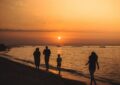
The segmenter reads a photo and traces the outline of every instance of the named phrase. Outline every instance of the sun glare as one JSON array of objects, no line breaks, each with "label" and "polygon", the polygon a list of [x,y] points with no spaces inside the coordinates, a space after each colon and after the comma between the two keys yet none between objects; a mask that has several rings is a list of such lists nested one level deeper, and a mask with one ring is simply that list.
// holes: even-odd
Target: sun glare
[{"label": "sun glare", "polygon": [[58,40],[61,40],[61,36],[58,36]]}]

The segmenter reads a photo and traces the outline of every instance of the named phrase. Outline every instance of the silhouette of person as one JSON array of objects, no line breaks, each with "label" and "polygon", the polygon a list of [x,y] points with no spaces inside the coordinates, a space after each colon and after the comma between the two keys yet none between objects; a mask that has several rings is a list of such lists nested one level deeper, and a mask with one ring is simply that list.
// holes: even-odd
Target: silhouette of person
[{"label": "silhouette of person", "polygon": [[39,50],[39,48],[36,48],[33,54],[34,58],[34,62],[37,70],[38,68],[39,70],[40,62],[40,58],[41,54]]},{"label": "silhouette of person", "polygon": [[61,54],[58,54],[57,61],[57,70],[60,72],[58,73],[60,76],[61,72],[61,65],[62,59],[60,55]]},{"label": "silhouette of person", "polygon": [[49,60],[51,52],[49,48],[48,47],[47,45],[43,52],[43,53],[45,57],[45,59],[46,71],[50,70],[49,69]]},{"label": "silhouette of person", "polygon": [[89,63],[89,68],[90,76],[91,80],[90,85],[92,85],[92,82],[94,82],[94,85],[96,85],[96,80],[95,82],[94,74],[96,70],[96,65],[99,70],[99,68],[98,57],[96,53],[94,52],[93,51],[89,57],[89,61],[85,64],[88,65]]}]

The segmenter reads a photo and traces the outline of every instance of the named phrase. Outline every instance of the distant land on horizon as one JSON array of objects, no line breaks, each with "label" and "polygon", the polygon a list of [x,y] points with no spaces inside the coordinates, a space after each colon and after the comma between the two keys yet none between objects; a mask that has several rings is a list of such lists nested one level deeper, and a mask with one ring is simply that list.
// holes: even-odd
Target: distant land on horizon
[{"label": "distant land on horizon", "polygon": [[3,43],[12,45],[19,44],[19,45],[24,44],[28,45],[29,44],[34,44],[65,45],[120,45],[120,1],[118,0],[51,0],[21,0],[0,0],[0,43]]},{"label": "distant land on horizon", "polygon": [[25,43],[27,44],[23,43],[24,44],[16,43],[9,44],[7,43],[0,43],[0,44],[4,44],[9,47],[13,47],[26,46],[44,46],[48,45],[49,46],[55,46],[59,47],[66,46],[73,46],[77,47],[86,46],[99,46],[101,48],[105,48],[105,46],[120,46],[120,44],[79,44],[81,43],[77,44],[79,43],[75,44],[70,44],[68,43],[63,45],[51,44],[37,43],[32,44],[28,43],[29,44]]},{"label": "distant land on horizon", "polygon": [[[118,34],[120,33],[108,33],[108,34],[100,32],[95,32],[91,30],[89,33],[89,31],[85,31],[83,30],[79,31],[75,30],[76,31],[66,30],[63,31],[59,30],[37,30],[33,29],[33,30],[28,29],[30,30],[22,29],[9,29],[5,28],[7,29],[0,29],[0,43],[6,44],[9,45],[60,45],[64,46],[68,45],[73,46],[92,45],[98,45],[102,46],[107,45],[120,45],[120,41],[117,39],[119,35]],[[60,36],[63,38],[60,40],[58,40],[57,37]],[[111,38],[112,37],[114,38]]]},{"label": "distant land on horizon", "polygon": [[[58,29],[60,30],[56,29],[57,30],[53,29],[54,30],[50,29],[46,30],[42,29],[37,30],[39,29],[14,29],[4,28],[0,28],[0,32],[78,32],[89,33],[90,32],[101,33],[105,31],[101,31],[87,30],[70,30],[66,29],[62,30]],[[109,31],[107,32],[113,32],[111,31],[107,30]]]}]

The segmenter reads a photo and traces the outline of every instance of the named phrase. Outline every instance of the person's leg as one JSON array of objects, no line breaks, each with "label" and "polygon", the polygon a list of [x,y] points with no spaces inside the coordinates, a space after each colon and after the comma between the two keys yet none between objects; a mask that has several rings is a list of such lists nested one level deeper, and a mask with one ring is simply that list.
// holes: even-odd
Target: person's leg
[{"label": "person's leg", "polygon": [[61,75],[61,68],[59,66],[59,75]]},{"label": "person's leg", "polygon": [[37,65],[35,65],[36,70],[37,69]]},{"label": "person's leg", "polygon": [[38,69],[40,68],[40,60],[39,58]]},{"label": "person's leg", "polygon": [[60,62],[59,69],[59,73],[61,76],[61,64]]},{"label": "person's leg", "polygon": [[48,66],[48,62],[46,62],[46,68],[47,72],[49,68]]},{"label": "person's leg", "polygon": [[36,65],[36,69],[39,69],[39,65],[37,61]]},{"label": "person's leg", "polygon": [[48,71],[49,67],[48,61],[48,57],[46,57],[45,60],[46,67],[46,71]]},{"label": "person's leg", "polygon": [[94,85],[96,85],[96,82],[94,76],[95,71],[93,71],[95,70],[91,71],[90,76],[91,74],[91,84],[89,85],[92,85],[92,82],[94,82]]},{"label": "person's leg", "polygon": [[92,84],[94,77],[94,70],[93,69],[89,69],[90,75],[90,85],[92,85]]},{"label": "person's leg", "polygon": [[60,69],[59,71],[59,76],[60,74]]},{"label": "person's leg", "polygon": [[94,85],[96,85],[96,82],[94,77],[95,69],[95,67],[92,71],[92,80],[94,83]]},{"label": "person's leg", "polygon": [[37,70],[37,64],[35,60],[35,67]]},{"label": "person's leg", "polygon": [[92,85],[93,77],[92,73],[90,73],[90,85]]},{"label": "person's leg", "polygon": [[38,64],[37,69],[39,69],[39,65]]},{"label": "person's leg", "polygon": [[45,61],[46,71],[47,69],[47,59],[45,55]]},{"label": "person's leg", "polygon": [[96,85],[96,80],[95,82],[94,73],[93,76],[94,85]]},{"label": "person's leg", "polygon": [[47,58],[47,68],[49,71],[49,55]]},{"label": "person's leg", "polygon": [[59,65],[57,65],[58,75],[60,75],[60,69]]},{"label": "person's leg", "polygon": [[35,69],[37,69],[36,60],[34,61]]},{"label": "person's leg", "polygon": [[35,68],[38,69],[38,66]]}]

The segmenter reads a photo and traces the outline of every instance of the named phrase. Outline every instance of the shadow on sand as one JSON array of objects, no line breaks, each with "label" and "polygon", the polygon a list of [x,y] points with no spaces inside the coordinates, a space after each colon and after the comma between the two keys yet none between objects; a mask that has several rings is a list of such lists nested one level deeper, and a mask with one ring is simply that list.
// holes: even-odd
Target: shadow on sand
[{"label": "shadow on sand", "polygon": [[34,68],[18,63],[2,57],[0,57],[0,84],[3,85],[87,85],[83,82],[74,80],[62,78],[57,75],[54,74],[49,72],[46,72],[42,70],[35,70]]},{"label": "shadow on sand", "polygon": [[[60,69],[64,72],[68,72],[74,75],[78,76],[82,76],[86,78],[89,78],[89,75],[85,75],[82,71],[78,71],[71,69],[62,68]],[[119,83],[112,81],[114,80],[103,78],[105,77],[99,77],[95,80],[102,82],[107,82],[112,85],[120,85]],[[31,64],[34,64],[32,61],[20,59],[18,58],[12,58],[14,57],[6,54],[2,54],[6,56],[14,59],[20,61]],[[55,67],[51,65],[50,64],[50,69],[56,70],[56,67]],[[45,67],[45,65],[43,64],[40,65],[43,67]],[[71,80],[69,80],[72,82],[75,82]],[[31,69],[35,70],[32,68],[31,68]],[[84,82],[83,85],[85,85]],[[71,85],[73,84],[68,84]],[[44,74],[44,76],[45,76],[45,75]],[[64,78],[64,80],[65,80],[65,79]],[[79,81],[78,82],[79,84]],[[76,83],[76,85],[77,85],[77,84]],[[81,85],[82,85],[82,84],[81,83]]]},{"label": "shadow on sand", "polygon": [[[62,68],[61,67],[61,71],[66,72],[68,72],[74,75],[78,76],[82,76],[86,78],[89,78],[89,75],[85,75],[82,71],[77,71],[72,69]],[[114,83],[114,81],[110,79],[107,79],[103,77],[99,77],[95,80],[102,82],[107,82],[111,84],[112,85],[120,85],[119,83]],[[26,60],[15,58],[13,59],[27,63],[34,64],[32,61]],[[56,67],[55,67],[51,65],[50,64],[50,69],[55,70],[56,70]],[[40,65],[45,68],[45,65],[43,64]],[[7,56],[9,56],[8,54]],[[11,57],[12,57],[12,56],[11,55]]]}]

